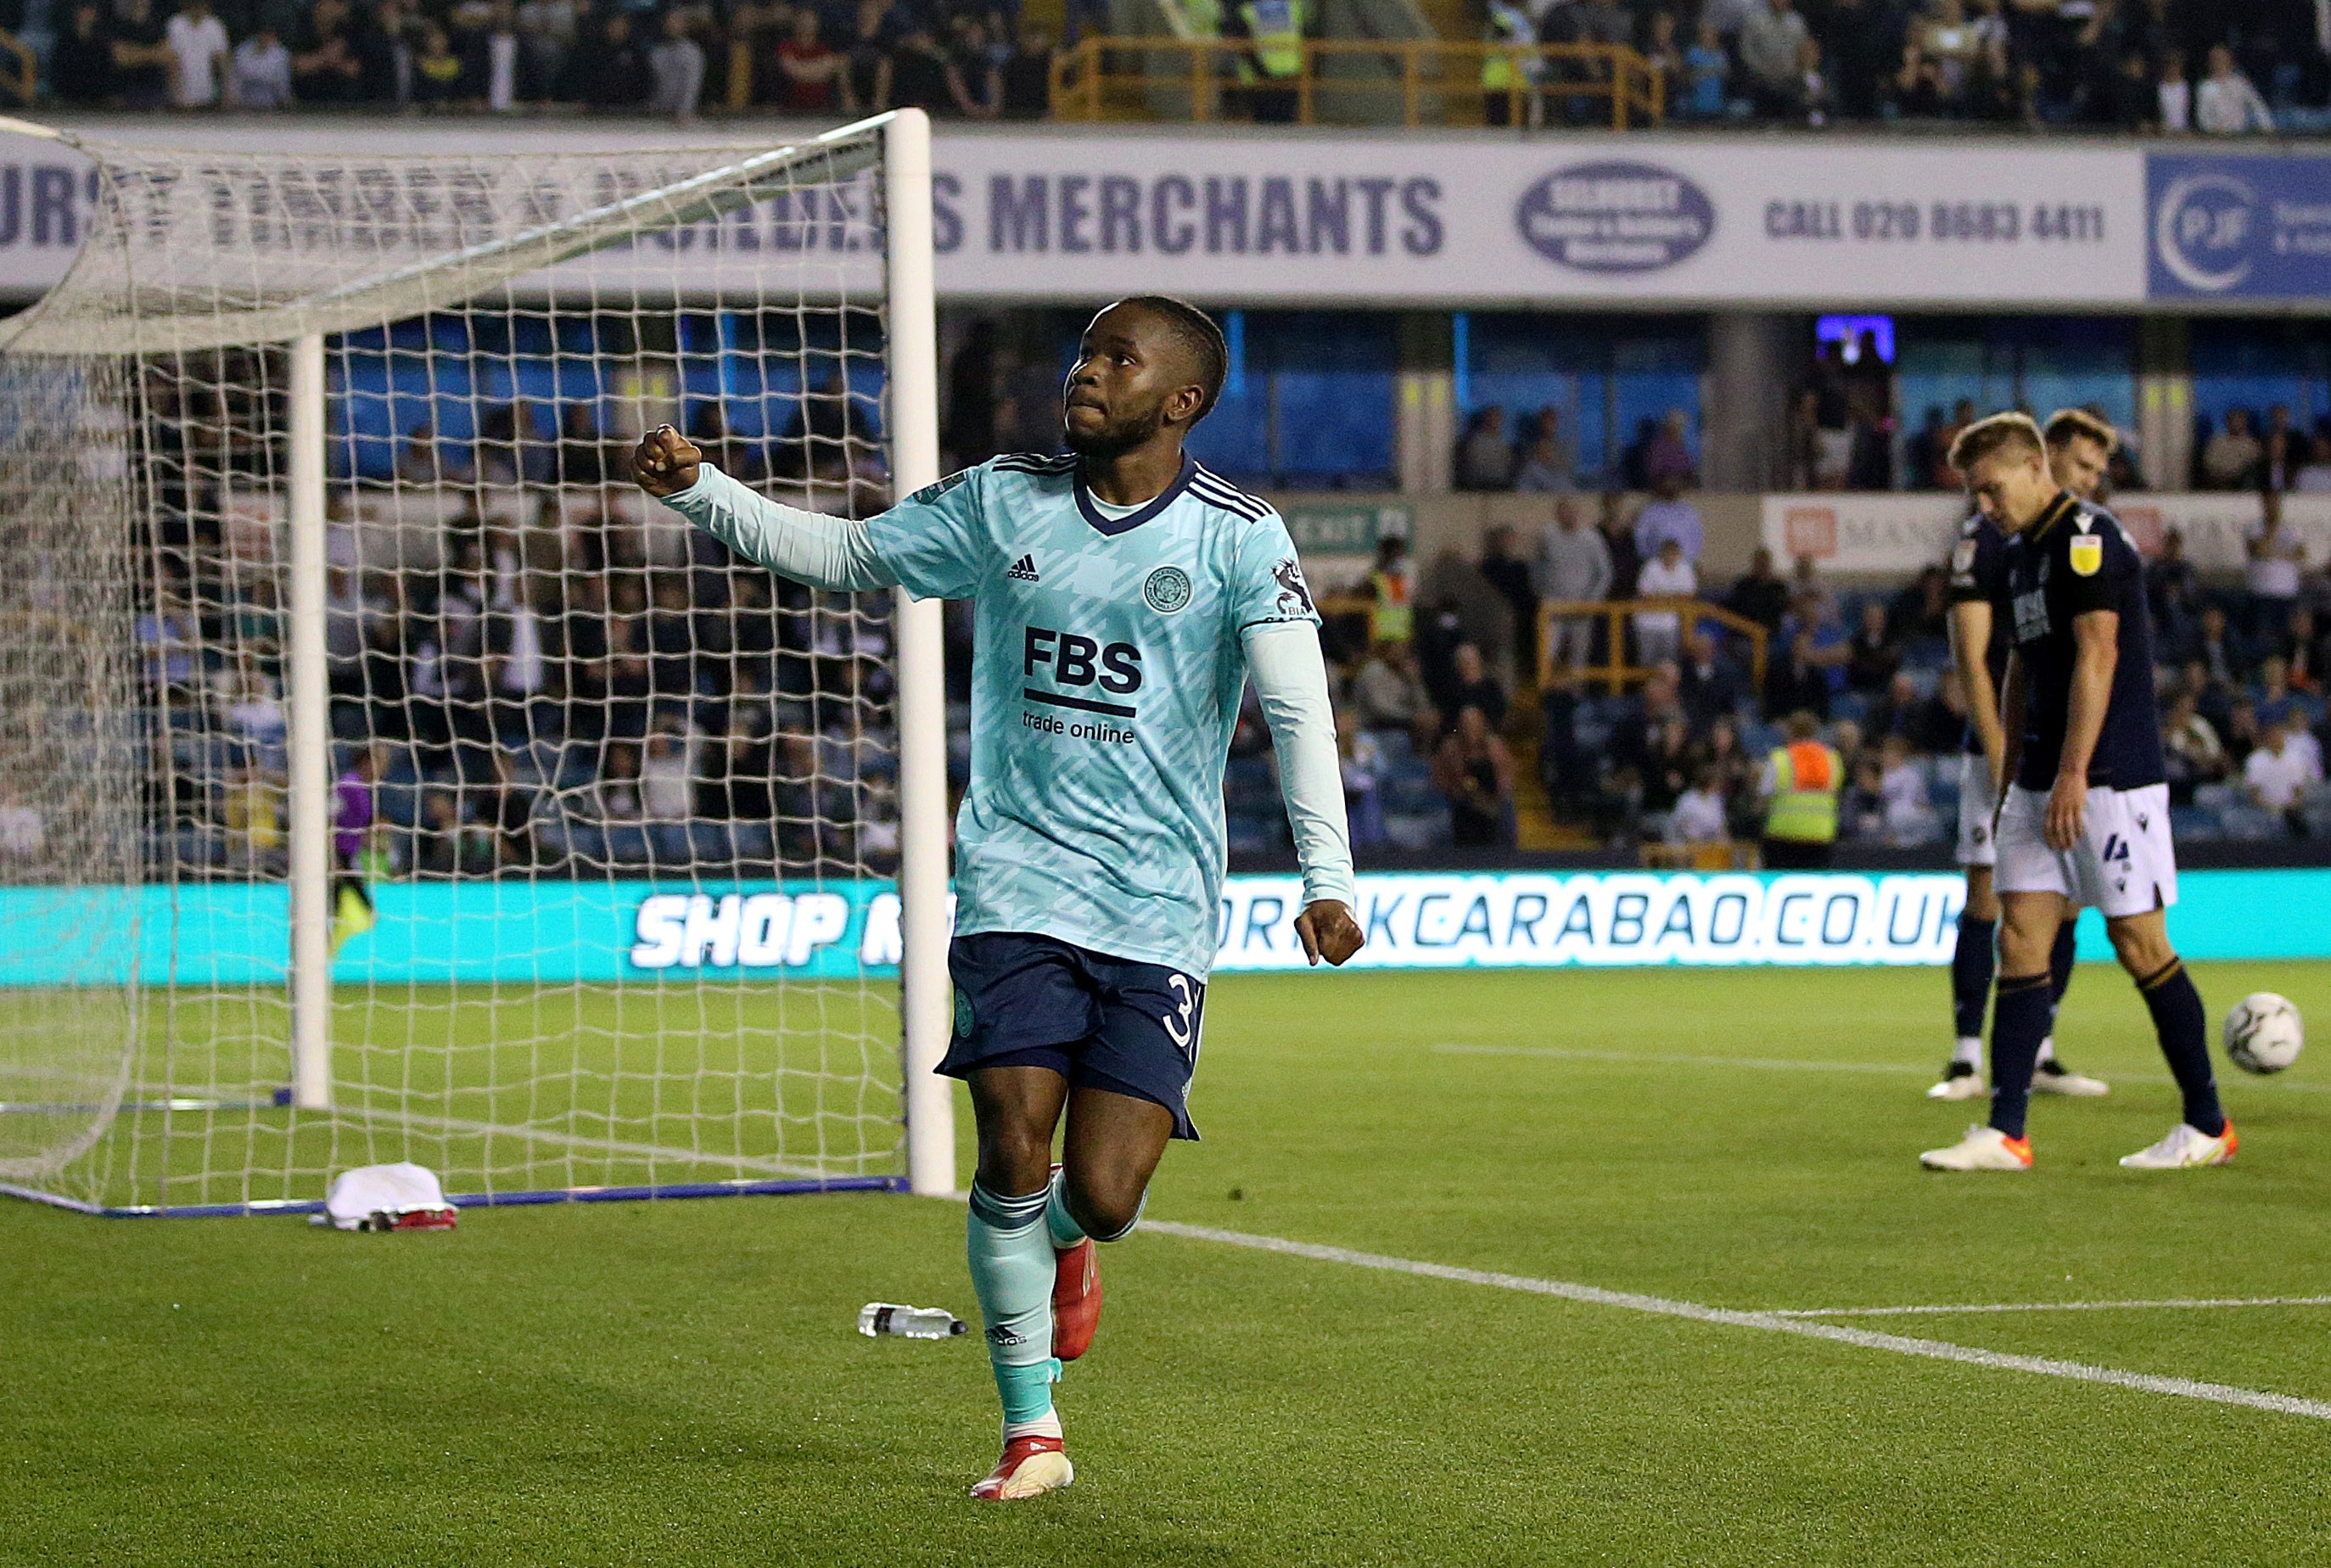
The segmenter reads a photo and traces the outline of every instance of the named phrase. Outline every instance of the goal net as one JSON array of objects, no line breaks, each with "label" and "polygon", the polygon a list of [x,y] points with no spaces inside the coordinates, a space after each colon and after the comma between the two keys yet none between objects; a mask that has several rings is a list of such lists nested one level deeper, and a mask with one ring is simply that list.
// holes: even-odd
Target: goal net
[{"label": "goal net", "polygon": [[313,1203],[346,1167],[411,1158],[477,1201],[892,1184],[953,1186],[945,1089],[927,1070],[944,1044],[945,744],[936,605],[801,590],[736,558],[629,483],[630,448],[659,423],[685,430],[728,471],[798,505],[863,516],[937,475],[927,121],[906,110],[793,147],[394,157],[202,152],[69,143],[89,160],[90,242],[64,282],[0,329],[0,1188],[103,1212],[214,1212]]}]

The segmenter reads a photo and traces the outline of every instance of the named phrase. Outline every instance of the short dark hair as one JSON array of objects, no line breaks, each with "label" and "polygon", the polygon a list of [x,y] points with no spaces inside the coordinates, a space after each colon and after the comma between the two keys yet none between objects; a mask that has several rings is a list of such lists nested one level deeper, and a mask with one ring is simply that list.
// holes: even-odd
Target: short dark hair
[{"label": "short dark hair", "polygon": [[1144,309],[1164,319],[1179,344],[1194,357],[1204,398],[1191,423],[1201,421],[1217,405],[1229,372],[1229,349],[1222,329],[1204,310],[1175,297],[1162,295],[1141,295],[1118,300],[1117,304]]}]

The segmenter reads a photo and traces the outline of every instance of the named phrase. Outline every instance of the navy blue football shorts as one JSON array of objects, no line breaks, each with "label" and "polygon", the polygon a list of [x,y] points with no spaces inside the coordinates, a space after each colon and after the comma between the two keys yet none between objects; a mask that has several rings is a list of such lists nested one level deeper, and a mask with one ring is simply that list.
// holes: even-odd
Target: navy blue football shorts
[{"label": "navy blue football shorts", "polygon": [[1041,1066],[1059,1073],[1074,1088],[1093,1088],[1156,1103],[1174,1114],[1175,1138],[1195,1140],[1199,1136],[1186,1112],[1186,1098],[1200,1048],[1204,983],[1165,965],[1114,958],[1045,935],[985,932],[953,939],[949,965],[956,995],[954,1035],[939,1072],[961,1079],[984,1067]]}]

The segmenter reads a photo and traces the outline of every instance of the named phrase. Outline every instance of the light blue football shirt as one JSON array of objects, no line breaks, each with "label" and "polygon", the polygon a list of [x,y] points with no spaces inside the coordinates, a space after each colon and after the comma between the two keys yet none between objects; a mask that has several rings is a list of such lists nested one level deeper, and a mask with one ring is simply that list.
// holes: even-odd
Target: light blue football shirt
[{"label": "light blue football shirt", "polygon": [[1185,456],[1179,477],[1160,497],[1129,515],[1113,518],[1094,503],[1071,457],[1003,456],[921,490],[866,525],[873,551],[913,595],[975,600],[971,771],[956,832],[957,933],[1040,933],[1115,957],[1162,964],[1203,979],[1212,967],[1226,847],[1223,774],[1246,679],[1242,633],[1253,625],[1318,620],[1283,519]]}]

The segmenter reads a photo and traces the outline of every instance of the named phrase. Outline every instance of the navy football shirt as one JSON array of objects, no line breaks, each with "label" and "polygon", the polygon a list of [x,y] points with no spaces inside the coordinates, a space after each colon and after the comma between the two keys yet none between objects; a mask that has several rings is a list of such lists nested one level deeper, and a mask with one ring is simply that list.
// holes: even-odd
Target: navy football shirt
[{"label": "navy football shirt", "polygon": [[2086,613],[2106,610],[2118,613],[2117,661],[2107,715],[2088,769],[2088,783],[2126,791],[2164,782],[2165,772],[2157,717],[2151,637],[2140,553],[2122,525],[2106,510],[2061,492],[2037,522],[2006,540],[2001,551],[1995,616],[2009,628],[2023,671],[2024,724],[2017,784],[2043,793],[2054,785],[2067,727],[2071,679],[2077,655],[2074,620]]}]

